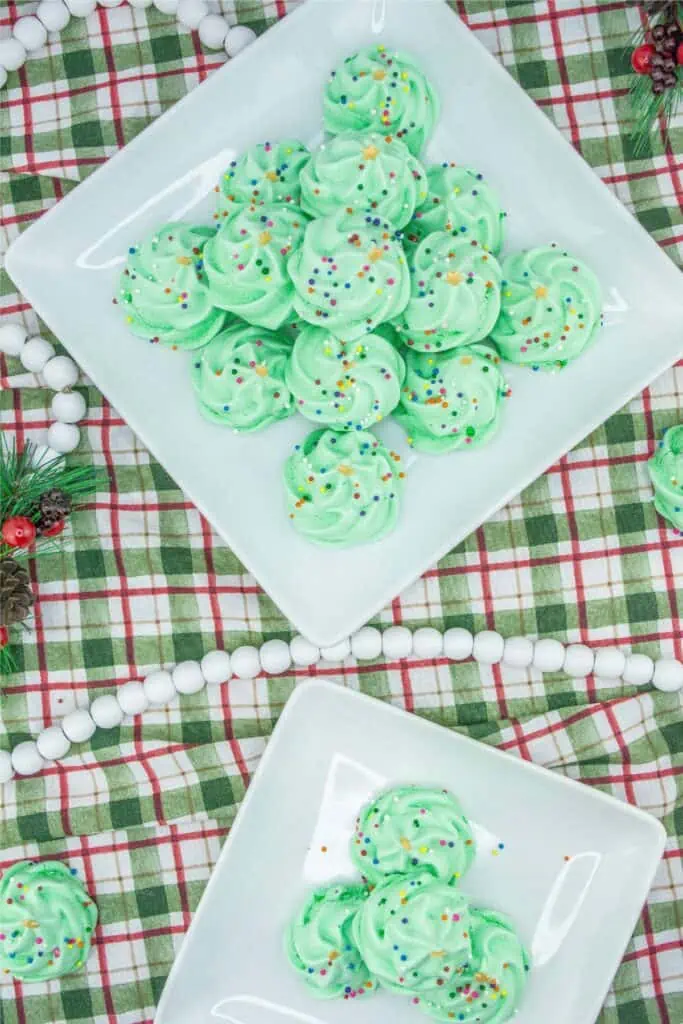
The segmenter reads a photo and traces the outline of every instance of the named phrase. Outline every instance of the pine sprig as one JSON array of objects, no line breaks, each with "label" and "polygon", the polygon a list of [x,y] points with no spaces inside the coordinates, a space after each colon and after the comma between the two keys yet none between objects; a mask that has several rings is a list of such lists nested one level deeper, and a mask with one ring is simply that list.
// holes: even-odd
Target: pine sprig
[{"label": "pine sprig", "polygon": [[8,646],[0,647],[0,676],[14,673],[17,669],[17,664]]},{"label": "pine sprig", "polygon": [[41,495],[52,489],[59,489],[74,499],[81,498],[93,492],[97,482],[97,471],[91,467],[66,467],[64,457],[42,464],[36,457],[36,447],[28,441],[20,452],[14,439],[10,442],[4,434],[0,434],[0,524],[14,516],[23,516],[35,520],[38,515],[38,505]]}]

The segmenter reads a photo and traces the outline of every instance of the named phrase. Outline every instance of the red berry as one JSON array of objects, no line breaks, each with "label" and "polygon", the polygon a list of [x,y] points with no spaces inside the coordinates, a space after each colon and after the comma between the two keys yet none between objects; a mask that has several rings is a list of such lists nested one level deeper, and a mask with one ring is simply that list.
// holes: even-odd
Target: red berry
[{"label": "red berry", "polygon": [[60,535],[64,531],[66,523],[65,520],[60,520],[52,525],[51,527],[41,530],[41,535],[44,537],[54,537]]},{"label": "red berry", "polygon": [[678,65],[683,66],[683,41],[678,44],[676,51],[676,58]]},{"label": "red berry", "polygon": [[8,546],[16,548],[27,548],[34,542],[36,535],[36,528],[33,522],[25,516],[16,516],[9,519],[3,524],[1,532],[2,539]]},{"label": "red berry", "polygon": [[652,59],[656,51],[653,45],[646,43],[639,46],[632,52],[631,59],[631,63],[634,71],[639,74],[649,74],[652,64]]},{"label": "red berry", "polygon": [[0,626],[0,649],[4,648],[9,642],[9,633],[7,627]]}]

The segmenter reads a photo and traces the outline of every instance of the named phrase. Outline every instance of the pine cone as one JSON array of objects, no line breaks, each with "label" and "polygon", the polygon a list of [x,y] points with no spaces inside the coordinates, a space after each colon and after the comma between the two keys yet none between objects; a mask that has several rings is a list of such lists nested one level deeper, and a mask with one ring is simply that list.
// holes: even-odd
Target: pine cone
[{"label": "pine cone", "polygon": [[39,503],[39,516],[36,525],[39,532],[46,530],[61,522],[72,512],[72,500],[65,492],[58,488],[54,488],[42,494]]},{"label": "pine cone", "polygon": [[0,561],[0,625],[9,626],[22,621],[28,617],[34,599],[31,591],[28,573],[13,558],[5,558]]}]

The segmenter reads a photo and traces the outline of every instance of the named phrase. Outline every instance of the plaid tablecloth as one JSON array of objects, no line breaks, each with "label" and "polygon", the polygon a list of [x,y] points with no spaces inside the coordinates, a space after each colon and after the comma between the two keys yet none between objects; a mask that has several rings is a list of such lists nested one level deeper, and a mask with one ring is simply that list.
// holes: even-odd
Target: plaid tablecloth
[{"label": "plaid tablecloth", "polygon": [[[97,733],[91,744],[40,775],[7,786],[0,795],[0,868],[24,856],[61,857],[78,869],[101,908],[95,948],[85,971],[53,984],[22,985],[0,976],[0,1018],[7,1024],[151,1024],[160,991],[238,806],[285,701],[306,670],[275,679],[260,678],[201,693],[111,732]],[[290,625],[96,389],[91,388],[83,441],[74,459],[106,468],[108,482],[73,522],[73,540],[30,566],[39,602],[18,654],[23,673],[11,679],[0,705],[0,746],[8,748],[123,681],[212,648],[292,635]],[[683,377],[679,367],[670,370],[383,611],[378,622],[497,628],[506,636],[523,633],[683,656],[679,607],[683,574],[683,540],[656,517],[644,466],[662,429],[680,420]],[[682,809],[683,737],[680,697],[590,679],[586,681],[437,661],[356,665],[351,659],[342,666],[312,670],[635,803],[662,820],[669,835],[665,859],[600,1019],[601,1024],[683,1021]],[[10,80],[0,97],[2,247],[223,61],[167,16],[124,6],[75,21]],[[633,3],[548,0],[533,3],[457,2],[460,14],[674,260],[683,254],[682,125],[666,146],[660,133],[639,159],[630,140],[628,39],[642,16]],[[21,439],[44,440],[49,397],[44,391],[0,391],[0,423]],[[288,9],[285,0],[223,4],[232,19],[263,29]],[[0,280],[0,311],[46,332],[5,275]],[[5,28],[32,5],[0,2],[0,25]],[[18,367],[0,360],[0,382]]]}]

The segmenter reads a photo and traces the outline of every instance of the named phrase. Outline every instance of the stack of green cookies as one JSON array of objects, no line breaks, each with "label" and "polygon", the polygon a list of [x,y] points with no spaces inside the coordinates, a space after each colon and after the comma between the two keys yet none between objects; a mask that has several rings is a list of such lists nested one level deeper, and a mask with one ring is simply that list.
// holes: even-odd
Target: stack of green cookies
[{"label": "stack of green cookies", "polygon": [[510,392],[500,369],[501,359],[535,368],[562,368],[587,346],[600,320],[601,288],[585,264],[553,245],[511,254],[500,266],[505,217],[497,196],[477,171],[448,162],[425,168],[419,159],[438,117],[438,101],[430,82],[411,57],[378,45],[351,56],[332,72],[322,95],[327,141],[313,154],[298,139],[257,145],[232,162],[220,179],[214,227],[169,223],[130,250],[117,298],[132,332],[152,342],[192,351],[192,380],[203,415],[238,432],[256,431],[298,412],[317,426],[285,463],[287,510],[295,528],[310,540],[327,546],[344,546],[383,537],[396,524],[405,479],[400,460],[371,430],[389,414],[405,429],[410,446],[428,453],[449,452],[487,441],[499,427],[501,401]]},{"label": "stack of green cookies", "polygon": [[359,999],[382,988],[410,999],[412,1003],[437,1020],[502,1024],[514,1015],[522,998],[529,969],[529,958],[511,923],[497,911],[472,906],[458,885],[477,854],[471,827],[454,795],[444,790],[410,786],[391,789],[377,797],[360,812],[350,847],[352,859],[363,875],[363,883],[336,883],[314,891],[286,932],[286,951],[291,964],[302,977],[312,995],[325,999]]}]

